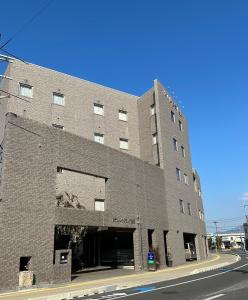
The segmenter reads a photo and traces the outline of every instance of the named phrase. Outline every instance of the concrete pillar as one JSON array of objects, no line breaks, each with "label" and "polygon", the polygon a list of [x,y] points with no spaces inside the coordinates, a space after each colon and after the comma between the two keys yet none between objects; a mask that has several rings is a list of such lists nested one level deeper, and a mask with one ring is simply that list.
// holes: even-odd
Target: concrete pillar
[{"label": "concrete pillar", "polygon": [[164,239],[164,232],[161,230],[155,229],[152,235],[153,247],[157,252],[158,256],[159,254],[159,259],[160,263],[158,267],[161,268],[165,268],[166,266],[165,250]]},{"label": "concrete pillar", "polygon": [[195,235],[194,241],[195,239],[195,245],[197,257],[197,260],[201,260],[201,256],[202,258],[199,244],[200,235]]},{"label": "concrete pillar", "polygon": [[209,253],[208,240],[206,236],[204,237],[205,241],[206,253],[206,257],[210,256],[209,255]]},{"label": "concrete pillar", "polygon": [[134,254],[134,262],[135,270],[146,270],[147,268],[147,254],[149,249],[148,248],[148,236],[147,231],[146,229],[136,228],[133,234]]},{"label": "concrete pillar", "polygon": [[171,252],[173,261],[173,266],[184,264],[186,260],[185,259],[184,240],[183,236],[183,232],[179,232],[178,230],[171,230],[167,233],[166,238],[167,236],[167,250],[169,250]]}]

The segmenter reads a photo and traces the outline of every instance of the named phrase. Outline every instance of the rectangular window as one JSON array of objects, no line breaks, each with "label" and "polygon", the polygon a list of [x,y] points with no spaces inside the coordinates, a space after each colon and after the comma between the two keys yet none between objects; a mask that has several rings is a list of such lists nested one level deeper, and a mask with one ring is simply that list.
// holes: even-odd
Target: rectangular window
[{"label": "rectangular window", "polygon": [[128,119],[128,116],[127,111],[121,110],[119,110],[119,120],[126,121],[127,123]]},{"label": "rectangular window", "polygon": [[155,134],[152,134],[152,141],[153,145],[157,144],[157,133],[153,133]]},{"label": "rectangular window", "polygon": [[176,139],[174,137],[173,140],[173,149],[176,151],[178,151],[178,144]]},{"label": "rectangular window", "polygon": [[155,104],[154,104],[150,106],[150,112],[151,116],[155,114]]},{"label": "rectangular window", "polygon": [[95,142],[97,142],[103,144],[104,144],[104,135],[100,133],[94,133],[94,138]]},{"label": "rectangular window", "polygon": [[183,129],[182,123],[179,119],[179,130],[182,131]]},{"label": "rectangular window", "polygon": [[128,150],[128,139],[120,138],[120,149]]},{"label": "rectangular window", "polygon": [[184,213],[184,204],[183,200],[180,199],[179,201],[179,205],[180,213]]},{"label": "rectangular window", "polygon": [[103,117],[104,113],[104,106],[103,105],[98,103],[94,103],[94,113],[98,115],[102,115]]},{"label": "rectangular window", "polygon": [[57,93],[54,92],[53,95],[53,103],[55,104],[64,106],[65,105],[64,96],[63,94]]},{"label": "rectangular window", "polygon": [[191,215],[192,214],[191,211],[191,204],[189,202],[187,205],[188,210],[188,214]]},{"label": "rectangular window", "polygon": [[184,182],[187,186],[189,184],[188,180],[188,176],[185,172],[184,175]]},{"label": "rectangular window", "polygon": [[95,199],[95,211],[105,211],[105,203],[103,199]]},{"label": "rectangular window", "polygon": [[20,84],[20,95],[26,97],[32,98],[33,96],[33,87],[29,85],[21,83]]},{"label": "rectangular window", "polygon": [[53,127],[57,129],[64,130],[64,126],[56,124],[52,124]]},{"label": "rectangular window", "polygon": [[175,122],[175,114],[172,110],[171,112],[171,120],[174,124]]},{"label": "rectangular window", "polygon": [[182,156],[184,159],[186,155],[185,153],[185,149],[184,146],[181,146],[181,150]]},{"label": "rectangular window", "polygon": [[178,181],[181,181],[181,170],[178,168],[176,168],[176,176]]}]

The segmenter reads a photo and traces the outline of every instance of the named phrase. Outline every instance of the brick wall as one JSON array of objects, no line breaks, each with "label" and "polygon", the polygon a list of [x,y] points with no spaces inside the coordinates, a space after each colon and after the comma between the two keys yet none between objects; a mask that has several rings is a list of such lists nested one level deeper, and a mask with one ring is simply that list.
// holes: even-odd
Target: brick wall
[{"label": "brick wall", "polygon": [[[2,249],[0,263],[0,269],[1,287],[12,287],[18,285],[18,278],[19,260],[21,256],[32,256],[32,271],[34,272],[37,284],[44,282],[52,282],[58,279],[54,274],[53,257],[54,229],[55,224],[99,226],[130,228],[135,229],[134,239],[135,257],[135,266],[139,266],[142,259],[145,268],[146,253],[148,245],[141,246],[140,239],[140,233],[144,244],[147,239],[147,228],[154,229],[160,231],[168,230],[167,214],[164,195],[164,182],[162,170],[132,156],[66,132],[50,128],[45,125],[9,114],[5,135],[5,142],[6,156],[4,157],[2,202],[0,202],[1,216],[0,222],[1,226],[0,233]],[[56,189],[57,165],[67,169],[106,178],[106,212],[98,212],[68,208],[56,208]],[[141,232],[136,223],[137,215],[141,219]]]},{"label": "brick wall", "polygon": [[[12,97],[8,102],[8,111],[44,123],[48,125],[55,124],[63,125],[65,130],[72,133],[94,141],[94,132],[104,134],[104,141],[106,145],[119,150],[119,138],[129,138],[129,148],[128,153],[138,157],[140,156],[137,101],[138,97],[71,76],[45,68],[31,64],[25,64],[16,60],[9,66],[8,75],[14,79],[9,82],[8,90],[14,94],[19,96],[19,83],[25,83],[33,86],[33,98],[21,97],[30,102],[26,102]],[[64,106],[53,104],[53,92],[58,92],[64,95],[65,104]],[[93,103],[99,103],[104,105],[104,116],[100,116],[93,113]],[[119,120],[118,114],[120,109],[128,111],[128,122]]]}]

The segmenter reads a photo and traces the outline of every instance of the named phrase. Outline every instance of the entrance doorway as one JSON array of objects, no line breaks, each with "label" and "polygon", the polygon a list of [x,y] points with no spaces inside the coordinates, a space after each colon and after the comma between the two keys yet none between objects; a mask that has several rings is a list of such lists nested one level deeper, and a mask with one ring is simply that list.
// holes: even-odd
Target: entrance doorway
[{"label": "entrance doorway", "polygon": [[73,237],[73,231],[68,230],[64,231],[64,234],[55,234],[55,250],[72,248],[72,273],[79,272],[88,272],[121,267],[134,267],[133,235],[133,230],[127,229],[116,228],[98,227],[90,226],[82,230],[82,236],[77,238]]},{"label": "entrance doorway", "polygon": [[184,243],[185,258],[187,261],[196,260],[197,258],[196,248],[195,243],[195,239],[196,235],[194,234],[187,233],[183,233]]}]

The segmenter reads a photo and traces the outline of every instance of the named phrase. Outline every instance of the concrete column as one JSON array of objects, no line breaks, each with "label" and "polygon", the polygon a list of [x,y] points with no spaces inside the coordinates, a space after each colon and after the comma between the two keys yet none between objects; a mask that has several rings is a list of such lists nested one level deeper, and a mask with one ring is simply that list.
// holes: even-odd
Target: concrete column
[{"label": "concrete column", "polygon": [[205,241],[206,252],[207,258],[209,255],[209,253],[208,240],[206,236],[204,237]]},{"label": "concrete column", "polygon": [[157,253],[159,256],[160,265],[157,267],[161,268],[165,268],[166,266],[165,250],[164,241],[164,232],[161,230],[154,230],[153,235],[152,233],[153,248],[156,249]]},{"label": "concrete column", "polygon": [[147,268],[147,254],[149,249],[148,248],[148,237],[147,230],[145,229],[136,228],[133,234],[134,254],[134,262],[135,270],[146,270]]},{"label": "concrete column", "polygon": [[196,235],[195,238],[195,245],[197,257],[197,260],[201,260],[201,256],[202,258],[199,244],[200,235]]},{"label": "concrete column", "polygon": [[178,232],[178,230],[170,230],[167,234],[167,250],[168,250],[172,253],[173,265],[174,266],[180,265],[185,263],[185,258],[184,241],[183,234],[182,232]]}]

